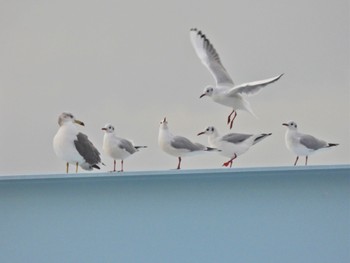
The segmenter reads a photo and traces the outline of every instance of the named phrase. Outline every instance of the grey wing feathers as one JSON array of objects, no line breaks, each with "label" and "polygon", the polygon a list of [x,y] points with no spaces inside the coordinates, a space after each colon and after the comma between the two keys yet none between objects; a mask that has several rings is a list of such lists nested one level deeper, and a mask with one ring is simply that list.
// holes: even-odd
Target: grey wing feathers
[{"label": "grey wing feathers", "polygon": [[218,85],[221,84],[227,84],[232,86],[234,83],[233,81],[222,64],[220,58],[218,54],[213,46],[203,33],[199,30],[193,27],[190,31],[190,36],[191,42],[194,48],[197,55],[201,61],[208,69],[213,76],[216,81]]},{"label": "grey wing feathers", "polygon": [[136,152],[137,150],[130,141],[129,141],[125,139],[120,139],[119,147],[122,149],[126,150],[128,153],[132,154]]},{"label": "grey wing feathers", "polygon": [[254,143],[252,144],[255,144],[259,142],[265,138],[273,134],[271,133],[267,133],[269,134],[264,133],[262,134],[261,134],[254,139]]},{"label": "grey wing feathers", "polygon": [[246,140],[253,135],[249,134],[245,134],[235,133],[229,133],[231,134],[227,134],[222,137],[222,140],[225,141],[236,144],[239,143],[240,143]]},{"label": "grey wing feathers", "polygon": [[77,133],[77,138],[74,142],[76,148],[79,153],[85,160],[88,163],[92,166],[101,162],[100,154],[99,152],[89,140],[87,136],[86,135],[82,133]]},{"label": "grey wing feathers", "polygon": [[260,89],[266,86],[267,85],[277,81],[278,80],[283,76],[283,74],[279,74],[281,75],[275,77],[263,80],[246,83],[236,86],[230,90],[229,89],[229,94],[235,94],[239,93],[242,94],[253,95],[260,91]]},{"label": "grey wing feathers", "polygon": [[[171,142],[171,144],[174,148],[181,149],[185,149],[190,151],[194,151],[203,150],[205,149],[205,146],[199,144],[195,144],[193,143],[188,139],[184,137],[180,136],[175,136]],[[202,148],[203,146],[204,148]]]},{"label": "grey wing feathers", "polygon": [[320,140],[316,138],[315,137],[310,135],[305,134],[300,137],[300,143],[302,144],[309,149],[316,150],[323,148],[328,147],[328,143],[322,140]]}]

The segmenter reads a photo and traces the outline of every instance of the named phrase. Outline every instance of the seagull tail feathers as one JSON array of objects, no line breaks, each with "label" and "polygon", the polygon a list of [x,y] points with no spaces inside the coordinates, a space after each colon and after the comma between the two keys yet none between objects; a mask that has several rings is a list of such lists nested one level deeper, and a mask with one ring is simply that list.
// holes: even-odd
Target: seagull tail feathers
[{"label": "seagull tail feathers", "polygon": [[255,144],[267,137],[273,134],[271,133],[265,133],[261,134],[254,139],[254,143],[252,144]]},{"label": "seagull tail feathers", "polygon": [[136,149],[145,148],[147,148],[147,146],[135,146]]},{"label": "seagull tail feathers", "polygon": [[206,151],[216,151],[221,152],[221,150],[217,149],[218,148],[206,147]]},{"label": "seagull tail feathers", "polygon": [[332,147],[337,146],[340,144],[336,143],[328,143],[328,146],[326,147]]}]

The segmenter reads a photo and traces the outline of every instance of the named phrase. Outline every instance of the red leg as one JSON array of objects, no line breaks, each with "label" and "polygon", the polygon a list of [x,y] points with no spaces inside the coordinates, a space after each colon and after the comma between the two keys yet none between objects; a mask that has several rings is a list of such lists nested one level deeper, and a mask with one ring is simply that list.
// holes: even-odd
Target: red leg
[{"label": "red leg", "polygon": [[125,171],[123,169],[123,160],[121,160],[121,168],[120,172],[121,172]]},{"label": "red leg", "polygon": [[228,167],[230,164],[230,169],[232,166],[233,161],[231,160],[228,161],[224,163],[223,162],[223,166]]},{"label": "red leg", "polygon": [[180,168],[181,162],[181,157],[178,157],[179,162],[178,163],[177,169],[182,169]]},{"label": "red leg", "polygon": [[294,165],[295,167],[298,161],[299,157],[298,155],[295,161]]},{"label": "red leg", "polygon": [[233,123],[237,115],[237,113],[238,112],[234,111],[234,115],[231,121],[230,125],[230,129],[232,129]]},{"label": "red leg", "polygon": [[227,124],[230,124],[231,120],[231,117],[234,112],[235,112],[234,108],[231,113],[230,113],[228,117]]},{"label": "red leg", "polygon": [[114,160],[114,168],[113,172],[116,172],[116,160]]},{"label": "red leg", "polygon": [[237,158],[237,157],[236,153],[233,158],[232,158],[228,161],[223,164],[223,166],[227,167],[228,166],[230,165],[230,169],[232,166],[233,160]]}]

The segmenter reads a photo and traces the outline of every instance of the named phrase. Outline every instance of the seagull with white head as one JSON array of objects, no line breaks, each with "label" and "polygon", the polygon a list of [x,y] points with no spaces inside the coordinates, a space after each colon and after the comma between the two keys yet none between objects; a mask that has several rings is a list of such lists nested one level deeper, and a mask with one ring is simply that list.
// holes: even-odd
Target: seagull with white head
[{"label": "seagull with white head", "polygon": [[289,121],[289,122],[281,124],[287,127],[287,130],[285,136],[285,140],[287,148],[292,152],[297,155],[294,166],[298,163],[299,156],[305,156],[305,166],[308,162],[308,157],[309,155],[321,150],[326,149],[339,145],[340,144],[334,143],[329,143],[323,140],[321,140],[311,135],[300,133],[298,130],[298,125],[293,121]]},{"label": "seagull with white head", "polygon": [[252,134],[232,133],[227,134],[220,137],[218,130],[213,126],[209,126],[203,131],[197,134],[198,136],[203,134],[208,135],[208,142],[210,146],[218,149],[220,154],[226,157],[230,158],[230,160],[224,163],[223,166],[228,166],[232,167],[233,160],[234,160],[239,156],[243,154],[249,150],[252,146],[261,141],[267,137],[271,135],[271,133]]},{"label": "seagull with white head", "polygon": [[76,172],[78,172],[78,165],[85,170],[92,170],[93,168],[100,169],[98,165],[101,161],[100,154],[99,152],[85,134],[78,131],[76,124],[84,126],[84,123],[78,120],[70,113],[63,112],[59,117],[58,121],[59,127],[58,131],[54,137],[53,142],[53,146],[55,154],[61,159],[66,162],[66,173],[70,172],[69,171],[69,164],[74,164],[76,167]]},{"label": "seagull with white head", "polygon": [[197,55],[200,59],[202,63],[207,68],[214,78],[216,83],[214,86],[212,85],[205,87],[203,94],[199,97],[201,98],[205,96],[211,97],[213,101],[222,105],[232,108],[232,112],[228,115],[227,123],[232,129],[233,122],[237,115],[237,110],[243,110],[248,112],[255,116],[249,102],[242,95],[254,95],[264,87],[279,80],[283,74],[268,79],[236,85],[231,78],[222,64],[219,56],[215,49],[206,36],[199,30],[193,27],[190,31],[190,39]]},{"label": "seagull with white head", "polygon": [[134,144],[130,141],[126,139],[119,137],[115,134],[115,130],[114,126],[110,124],[107,124],[101,129],[105,131],[105,132],[103,140],[103,148],[104,152],[114,160],[114,168],[113,172],[116,172],[116,160],[121,160],[121,168],[120,172],[122,172],[125,170],[123,168],[124,160],[131,155],[139,151],[140,148],[145,148],[148,146],[134,146]]},{"label": "seagull with white head", "polygon": [[165,152],[169,154],[178,158],[178,164],[177,169],[181,169],[181,165],[182,157],[190,156],[205,152],[212,151],[217,151],[217,149],[207,147],[201,144],[192,142],[188,139],[182,136],[178,136],[174,135],[170,132],[166,118],[164,118],[160,123],[158,141],[160,148]]}]

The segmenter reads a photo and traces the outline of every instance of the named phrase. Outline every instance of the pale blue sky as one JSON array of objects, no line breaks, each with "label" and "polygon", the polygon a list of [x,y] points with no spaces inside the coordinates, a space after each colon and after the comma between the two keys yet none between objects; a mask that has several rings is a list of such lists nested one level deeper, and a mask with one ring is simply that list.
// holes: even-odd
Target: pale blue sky
[{"label": "pale blue sky", "polygon": [[[159,122],[165,115],[173,132],[207,144],[206,137],[196,137],[197,133],[210,124],[217,127],[222,134],[229,132],[225,122],[230,109],[214,103],[208,99],[198,99],[205,85],[213,83],[212,77],[200,62],[191,45],[189,38],[189,28],[194,27],[201,29],[213,43],[224,65],[236,83],[258,80],[286,73],[281,79],[249,99],[259,119],[244,112],[239,113],[232,131],[249,133],[272,132],[272,136],[258,144],[234,163],[236,167],[292,165],[295,158],[285,147],[283,122],[293,120],[299,124],[300,130],[331,142],[341,143],[338,147],[310,157],[309,165],[350,163],[350,58],[349,1],[310,0],[282,1],[273,0],[259,1],[165,1],[124,2],[112,1],[64,1],[0,1],[0,103],[1,107],[0,174],[60,173],[65,171],[65,164],[55,156],[52,147],[52,140],[58,128],[57,117],[62,111],[70,111],[87,125],[82,129],[102,153],[102,127],[107,123],[113,123],[119,136],[131,139],[137,144],[148,145],[148,149],[136,154],[125,161],[125,170],[154,170],[176,168],[177,160],[161,151],[157,144]],[[220,167],[227,158],[214,154],[185,158],[181,166],[185,169]],[[103,160],[107,165],[102,171],[112,170],[112,160],[103,154]]]}]

